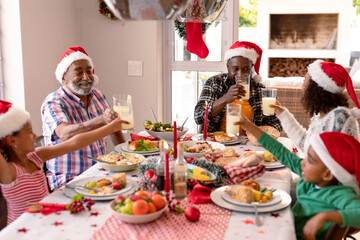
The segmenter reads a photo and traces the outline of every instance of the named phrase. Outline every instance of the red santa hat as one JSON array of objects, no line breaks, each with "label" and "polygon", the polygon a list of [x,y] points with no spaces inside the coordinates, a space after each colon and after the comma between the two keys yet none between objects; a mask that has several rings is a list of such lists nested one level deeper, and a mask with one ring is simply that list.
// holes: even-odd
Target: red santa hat
[{"label": "red santa hat", "polygon": [[338,64],[330,62],[325,62],[321,60],[317,60],[308,66],[308,72],[310,75],[312,80],[316,82],[322,88],[327,91],[335,94],[340,93],[344,91],[346,86],[348,93],[358,109],[360,106],[358,100],[353,87],[352,80],[345,68]]},{"label": "red santa hat", "polygon": [[360,194],[359,188],[360,178],[360,143],[352,136],[339,132],[326,132],[319,134],[313,135],[310,139],[310,143],[315,152],[326,166],[336,178],[340,182],[344,185],[353,187],[359,196]]},{"label": "red santa hat", "polygon": [[2,139],[7,136],[17,131],[21,130],[21,129],[30,119],[30,114],[26,111],[19,107],[12,104],[12,103],[2,100],[0,100],[0,139]]},{"label": "red santa hat", "polygon": [[[59,61],[55,72],[56,78],[60,83],[62,83],[62,79],[64,75],[67,71],[69,67],[74,61],[81,60],[87,60],[92,68],[93,70],[93,74],[94,74],[94,65],[92,60],[81,46],[75,46],[73,47],[69,47],[63,54]],[[99,82],[98,81],[98,77],[96,75],[93,75],[95,83]]]},{"label": "red santa hat", "polygon": [[257,45],[254,43],[245,41],[241,41],[241,42],[238,41],[233,44],[225,54],[224,56],[225,62],[234,57],[239,56],[246,58],[250,60],[254,66],[255,73],[256,72],[259,76],[259,71],[262,53],[262,49]]}]

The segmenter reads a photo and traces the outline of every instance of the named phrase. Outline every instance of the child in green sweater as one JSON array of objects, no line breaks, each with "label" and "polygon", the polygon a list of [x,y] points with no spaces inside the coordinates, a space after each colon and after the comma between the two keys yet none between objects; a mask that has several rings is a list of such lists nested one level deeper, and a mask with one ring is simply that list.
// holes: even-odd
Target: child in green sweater
[{"label": "child in green sweater", "polygon": [[332,222],[344,226],[348,226],[360,228],[360,203],[359,194],[360,172],[360,144],[353,136],[338,132],[327,132],[315,135],[311,137],[306,159],[301,159],[287,149],[280,143],[242,116],[239,122],[235,123],[254,135],[262,146],[273,154],[278,160],[300,176],[302,176],[296,187],[297,201],[292,210],[294,216],[296,233],[298,239],[323,239]]}]

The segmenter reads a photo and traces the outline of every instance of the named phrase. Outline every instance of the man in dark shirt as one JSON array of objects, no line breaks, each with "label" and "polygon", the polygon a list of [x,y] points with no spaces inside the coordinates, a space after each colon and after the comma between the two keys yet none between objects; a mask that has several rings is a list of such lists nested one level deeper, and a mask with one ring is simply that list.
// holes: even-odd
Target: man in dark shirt
[{"label": "man in dark shirt", "polygon": [[[267,116],[263,115],[261,107],[261,88],[266,87],[260,83],[261,77],[256,74],[252,76],[252,67],[255,71],[258,75],[260,65],[262,51],[260,47],[253,43],[249,42],[235,42],[225,54],[225,60],[227,63],[227,67],[228,73],[220,74],[212,77],[207,80],[203,88],[203,90],[194,111],[195,122],[200,125],[204,124],[205,108],[205,100],[208,104],[208,124],[207,128],[209,132],[224,130],[224,123],[223,119],[226,112],[226,105],[233,102],[242,104],[242,113],[247,112],[246,116],[251,118],[253,123],[259,126],[271,126],[282,132],[282,127],[279,120],[275,115]],[[250,98],[245,101],[238,101],[239,95],[244,96],[245,92],[244,87],[236,84],[235,79],[237,77],[242,77],[246,75],[250,75]]]}]

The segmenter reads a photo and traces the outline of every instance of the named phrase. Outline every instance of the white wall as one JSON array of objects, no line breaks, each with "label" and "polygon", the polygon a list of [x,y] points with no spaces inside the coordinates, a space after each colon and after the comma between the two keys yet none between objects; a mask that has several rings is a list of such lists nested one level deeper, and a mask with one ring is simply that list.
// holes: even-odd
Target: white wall
[{"label": "white wall", "polygon": [[[1,29],[3,33],[1,37],[4,61],[5,99],[23,106],[30,112],[35,133],[42,135],[41,124],[40,107],[43,100],[49,93],[58,89],[60,85],[55,78],[54,74],[58,60],[67,47],[77,45],[82,45],[94,61],[95,71],[100,80],[98,88],[102,90],[111,104],[111,96],[119,91],[133,95],[133,99],[135,119],[135,127],[137,131],[143,130],[142,123],[144,119],[151,119],[150,106],[157,110],[161,109],[161,70],[162,25],[160,21],[153,21],[125,22],[113,21],[98,13],[98,0],[63,0],[59,1],[39,0],[0,0]],[[127,77],[127,64],[128,60],[138,60],[143,62],[143,77]],[[162,114],[159,110],[156,114]]]}]

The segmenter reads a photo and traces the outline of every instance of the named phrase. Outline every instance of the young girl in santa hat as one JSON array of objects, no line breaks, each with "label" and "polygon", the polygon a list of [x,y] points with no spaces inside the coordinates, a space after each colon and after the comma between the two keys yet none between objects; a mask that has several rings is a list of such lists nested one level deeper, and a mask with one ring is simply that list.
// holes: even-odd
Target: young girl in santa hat
[{"label": "young girl in santa hat", "polygon": [[360,201],[359,197],[360,169],[360,142],[350,135],[338,132],[327,132],[319,134],[313,134],[309,141],[310,143],[306,158],[302,159],[295,154],[291,152],[275,139],[270,136],[248,120],[243,115],[238,123],[244,129],[254,135],[262,146],[273,154],[279,161],[301,177],[296,187],[297,197],[297,201],[292,209],[295,221],[295,227],[297,239],[317,239],[323,239],[332,222],[336,223],[342,226],[351,226],[356,228],[360,228]]},{"label": "young girl in santa hat", "polygon": [[36,136],[33,132],[29,113],[17,106],[5,101],[0,100],[0,138],[1,142],[0,155],[0,184],[2,191],[7,203],[8,215],[8,225],[23,213],[28,206],[28,202],[38,202],[49,194],[45,177],[43,170],[43,161],[48,160],[84,147],[95,141],[121,129],[121,123],[128,123],[119,119],[119,118],[100,128],[84,133],[79,134],[66,141],[53,146],[35,148],[35,144]]},{"label": "young girl in santa hat", "polygon": [[[277,105],[271,105],[276,109],[276,114],[279,119],[284,130],[297,146],[306,153],[309,142],[312,135],[324,132],[329,132],[333,131],[342,132],[353,136],[359,140],[359,126],[357,120],[360,116],[360,106],[354,90],[351,78],[345,69],[341,65],[329,62],[325,62],[321,60],[317,60],[308,66],[308,72],[305,77],[303,85],[303,91],[302,102],[306,112],[312,117],[308,130],[301,126],[289,111],[281,106]],[[348,98],[344,93],[345,86],[348,93],[355,104],[356,108],[349,110]]]}]

